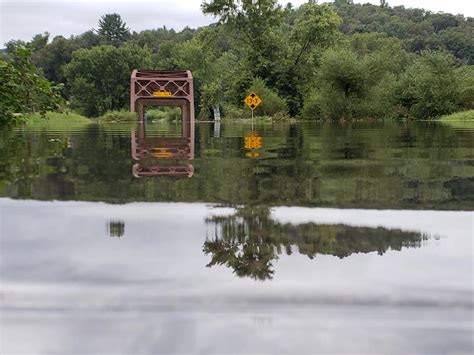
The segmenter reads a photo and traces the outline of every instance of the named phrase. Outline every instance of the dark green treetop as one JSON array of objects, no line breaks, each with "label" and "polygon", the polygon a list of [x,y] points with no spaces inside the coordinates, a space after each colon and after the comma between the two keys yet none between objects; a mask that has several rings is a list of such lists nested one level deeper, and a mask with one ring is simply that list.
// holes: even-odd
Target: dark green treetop
[{"label": "dark green treetop", "polygon": [[113,13],[115,14],[107,14],[101,17],[99,21],[99,26],[98,33],[102,40],[106,44],[110,44],[116,46],[120,45],[127,40],[130,36],[130,31],[125,22],[121,18],[119,14]]}]

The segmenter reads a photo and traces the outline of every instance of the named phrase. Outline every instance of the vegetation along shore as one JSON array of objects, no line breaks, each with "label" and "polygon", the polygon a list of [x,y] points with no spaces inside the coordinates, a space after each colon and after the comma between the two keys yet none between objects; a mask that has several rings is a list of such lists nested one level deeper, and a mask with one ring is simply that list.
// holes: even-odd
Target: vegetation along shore
[{"label": "vegetation along shore", "polygon": [[[30,41],[10,40],[0,54],[0,123],[5,124],[23,123],[38,124],[38,117],[76,122],[80,115],[104,122],[120,122],[133,120],[134,116],[127,112],[129,103],[129,75],[134,68],[166,69],[190,69],[195,79],[197,118],[204,120],[212,119],[212,109],[218,106],[225,120],[248,118],[250,114],[243,104],[243,99],[248,92],[255,91],[264,101],[254,114],[278,120],[293,118],[311,120],[393,119],[404,118],[420,120],[433,119],[443,116],[442,120],[473,120],[474,94],[474,18],[385,5],[357,4],[344,0],[321,4],[310,1],[296,8],[291,5],[280,6],[276,0],[264,0],[256,3],[247,2],[236,4],[235,11],[220,1],[203,2],[202,11],[217,18],[217,22],[205,27],[177,31],[163,27],[137,32],[130,30],[118,14],[102,15],[97,28],[77,36],[51,38],[48,33],[38,34]],[[178,114],[170,109],[148,113],[151,120],[175,120]],[[73,111],[68,114],[44,114],[53,111]]]}]

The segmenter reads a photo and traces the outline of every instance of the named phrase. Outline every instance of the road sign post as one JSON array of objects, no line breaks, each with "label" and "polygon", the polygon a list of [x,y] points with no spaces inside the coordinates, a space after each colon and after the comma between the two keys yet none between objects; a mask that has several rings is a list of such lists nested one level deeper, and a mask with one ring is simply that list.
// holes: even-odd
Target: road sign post
[{"label": "road sign post", "polygon": [[253,117],[253,113],[254,111],[262,102],[261,98],[254,92],[252,92],[246,97],[244,101],[247,106],[251,109],[252,113],[252,119]]},{"label": "road sign post", "polygon": [[261,98],[254,92],[251,92],[244,100],[245,104],[251,109],[252,113],[252,131],[253,129],[253,125],[254,111],[262,102]]}]

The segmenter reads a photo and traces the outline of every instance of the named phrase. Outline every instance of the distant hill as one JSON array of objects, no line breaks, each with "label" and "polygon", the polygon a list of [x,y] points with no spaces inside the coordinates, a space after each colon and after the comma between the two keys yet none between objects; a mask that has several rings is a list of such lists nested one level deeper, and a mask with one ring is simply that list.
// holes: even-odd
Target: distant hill
[{"label": "distant hill", "polygon": [[379,32],[403,40],[407,50],[418,53],[423,50],[446,50],[466,64],[474,64],[474,18],[446,13],[437,13],[422,9],[406,8],[402,6],[393,7],[368,4],[352,4],[346,0],[336,0],[335,4],[338,14],[344,20],[340,30],[345,34]]}]

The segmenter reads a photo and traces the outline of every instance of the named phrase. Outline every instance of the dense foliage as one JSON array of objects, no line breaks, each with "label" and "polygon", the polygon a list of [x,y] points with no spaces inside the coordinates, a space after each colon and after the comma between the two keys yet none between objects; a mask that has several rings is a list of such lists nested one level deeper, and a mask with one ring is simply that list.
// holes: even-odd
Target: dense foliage
[{"label": "dense foliage", "polygon": [[151,66],[151,52],[134,45],[125,45],[118,48],[108,45],[102,45],[88,49],[81,49],[73,53],[71,62],[63,68],[71,89],[71,105],[88,116],[98,116],[110,110],[123,108],[129,104],[129,81],[131,71],[135,68],[145,68]]},{"label": "dense foliage", "polygon": [[[424,119],[474,108],[473,56],[474,52],[474,20],[463,16],[390,6],[382,0],[380,6],[355,4],[347,0],[337,0],[332,4],[319,4],[311,0],[297,8],[289,4],[283,8],[276,0],[247,1],[231,0],[209,0],[202,3],[202,11],[217,18],[217,23],[195,30],[186,28],[179,32],[164,27],[133,33],[117,14],[103,15],[99,21],[98,30],[67,38],[58,35],[50,41],[48,33],[36,35],[31,42],[11,41],[6,44],[6,61],[2,63],[2,71],[7,71],[5,63],[13,63],[16,49],[25,47],[32,53],[31,64],[36,65],[50,82],[64,84],[63,96],[76,111],[89,116],[99,116],[110,110],[128,109],[129,76],[133,68],[166,69],[191,69],[194,75],[197,113],[199,118],[210,118],[213,107],[219,107],[226,117],[244,117],[249,115],[242,102],[246,93],[253,89],[264,98],[264,105],[255,113],[259,115],[300,116],[306,119],[339,119],[408,117]],[[11,74],[3,85],[2,94],[11,96],[8,112],[24,112],[38,109],[30,102],[22,106],[14,103],[20,93],[12,88],[19,83]]]},{"label": "dense foliage", "polygon": [[377,6],[369,4],[354,4],[346,0],[335,0],[337,12],[343,20],[343,25],[340,30],[349,35],[356,33],[370,33],[375,32],[387,34],[388,36],[397,38],[403,41],[405,48],[409,51],[418,53],[424,50],[444,50],[449,52],[465,64],[474,64],[474,19],[446,13],[435,13],[422,9],[412,9],[401,6],[392,7],[386,6]]},{"label": "dense foliage", "polygon": [[36,112],[44,113],[49,110],[54,110],[58,108],[62,102],[60,93],[61,87],[53,85],[41,75],[38,72],[37,68],[30,63],[31,54],[31,50],[23,47],[13,48],[7,61],[0,60],[0,123],[7,123],[12,122],[15,118],[15,113]]}]

